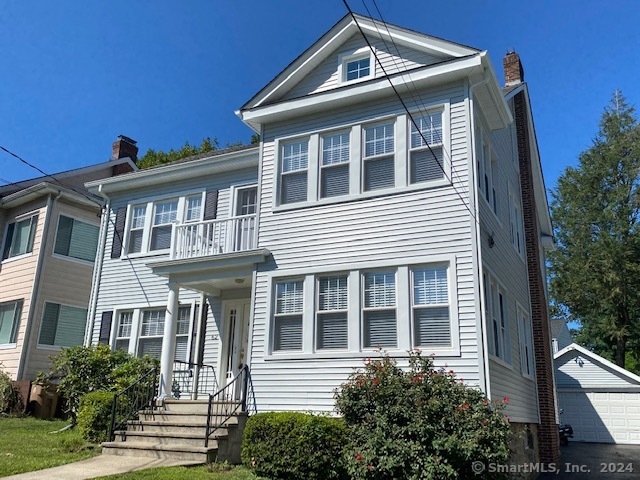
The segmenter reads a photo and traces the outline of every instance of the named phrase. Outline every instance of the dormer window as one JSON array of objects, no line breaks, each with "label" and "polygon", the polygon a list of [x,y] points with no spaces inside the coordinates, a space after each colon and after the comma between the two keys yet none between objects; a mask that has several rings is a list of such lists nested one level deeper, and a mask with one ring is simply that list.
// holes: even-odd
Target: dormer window
[{"label": "dormer window", "polygon": [[372,51],[368,46],[354,51],[344,52],[339,55],[338,75],[340,84],[362,81],[374,77],[375,66]]}]

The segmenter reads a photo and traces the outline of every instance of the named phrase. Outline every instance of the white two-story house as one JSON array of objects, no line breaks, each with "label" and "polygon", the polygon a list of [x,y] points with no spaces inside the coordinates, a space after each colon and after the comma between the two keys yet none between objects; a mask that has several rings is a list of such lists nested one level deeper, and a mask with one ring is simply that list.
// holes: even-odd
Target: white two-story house
[{"label": "white two-story house", "polygon": [[89,189],[107,201],[100,243],[99,282],[94,285],[89,342],[103,342],[138,355],[148,353],[161,358],[161,394],[169,397],[180,389],[184,368],[215,375],[217,386],[225,385],[243,364],[249,366],[257,410],[332,411],[335,391],[353,370],[382,349],[405,365],[408,350],[417,349],[434,356],[436,366],[454,370],[465,383],[495,399],[510,398],[507,412],[527,459],[557,460],[557,440],[544,267],[544,247],[551,241],[551,226],[526,85],[517,53],[505,56],[506,89],[501,89],[487,52],[355,15],[343,18],[236,112],[261,138],[259,146],[212,154],[88,184]]}]

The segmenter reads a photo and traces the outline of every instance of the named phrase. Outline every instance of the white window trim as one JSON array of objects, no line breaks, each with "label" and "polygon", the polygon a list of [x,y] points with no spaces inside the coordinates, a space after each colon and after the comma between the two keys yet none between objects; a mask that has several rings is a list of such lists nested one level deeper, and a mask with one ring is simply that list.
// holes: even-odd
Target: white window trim
[{"label": "white window trim", "polygon": [[[338,55],[338,66],[337,73],[338,85],[349,85],[369,80],[376,78],[376,62],[375,47],[365,46],[354,50],[343,52]],[[346,80],[346,67],[348,63],[366,58],[370,58],[369,75],[351,80]]]},{"label": "white window trim", "polygon": [[399,267],[387,267],[380,269],[363,269],[359,271],[358,283],[360,284],[360,333],[360,350],[363,352],[371,352],[379,349],[378,346],[365,347],[364,342],[364,336],[365,328],[364,323],[365,311],[379,311],[392,310],[391,306],[375,307],[366,307],[365,298],[365,277],[367,273],[373,273],[386,270],[394,272],[394,284],[395,296],[393,308],[395,312],[396,326],[396,347],[385,346],[381,348],[388,350],[396,350],[400,349],[401,344],[405,344],[404,339],[400,340],[400,330],[399,297],[399,285],[401,273],[399,271]]},{"label": "white window trim", "polygon": [[[488,334],[488,353],[490,359],[508,369],[513,370],[512,346],[511,341],[511,329],[512,319],[509,313],[509,299],[505,286],[500,282],[495,274],[489,269],[485,267],[484,272],[486,279],[484,286],[485,290],[491,286],[489,300],[488,305],[485,305],[485,324]],[[503,350],[504,358],[500,357],[495,354],[494,332],[493,328],[494,314],[497,315],[498,327],[501,327],[499,307],[499,294],[502,293],[504,313],[506,318],[504,334],[502,338]],[[483,296],[483,301],[488,297]],[[495,313],[494,308],[498,310]]]},{"label": "white window trim", "polygon": [[[518,302],[516,302],[516,308],[518,324],[518,337],[519,349],[520,369],[522,376],[534,382],[535,368],[535,354],[533,350],[533,340],[532,321],[531,316],[526,309]],[[530,350],[529,361],[530,372],[525,372],[523,368],[522,359],[523,352],[521,347],[524,343],[521,334],[526,336],[528,333],[530,342],[529,346]]]},{"label": "white window trim", "polygon": [[[192,191],[182,192],[178,195],[153,197],[148,197],[130,201],[127,205],[125,225],[122,242],[122,252],[121,259],[166,255],[170,253],[171,248],[158,250],[149,250],[152,229],[154,205],[159,202],[168,201],[174,199],[178,199],[177,216],[175,223],[179,225],[185,223],[186,207],[186,198],[198,195],[202,195],[200,217],[198,221],[202,221],[204,217],[205,204],[206,200],[206,192],[202,190],[196,190]],[[146,205],[142,242],[143,249],[139,252],[128,253],[131,227],[132,222],[133,208],[141,205]]]},{"label": "white window trim", "polygon": [[[286,357],[292,355],[296,356],[308,350],[308,344],[314,342],[313,335],[309,335],[310,330],[306,324],[309,323],[309,311],[314,309],[314,301],[309,302],[308,296],[313,294],[313,288],[309,289],[309,276],[301,275],[295,275],[293,276],[283,276],[275,277],[269,281],[268,300],[269,309],[268,334],[268,342],[266,348],[267,355],[271,355],[279,357]],[[301,313],[301,323],[302,337],[300,350],[275,350],[275,321],[276,315],[287,316],[286,314],[276,314],[276,293],[275,284],[289,281],[302,281],[303,285],[303,309]],[[294,314],[288,314],[290,317]]]},{"label": "white window trim", "polygon": [[[259,188],[257,183],[253,182],[244,184],[242,183],[231,185],[229,190],[230,194],[229,209],[228,217],[230,218],[236,216],[235,213],[237,209],[238,199],[238,192],[245,189],[257,188],[256,207],[256,216],[259,209],[260,203],[259,192],[260,194]],[[204,203],[203,205],[203,211],[204,209]]]},{"label": "white window trim", "polygon": [[57,351],[63,348],[69,348],[59,346],[44,344],[40,344],[39,341],[43,324],[44,315],[45,311],[45,306],[47,303],[56,304],[60,306],[64,306],[79,309],[87,310],[87,316],[85,319],[85,331],[88,321],[88,314],[89,310],[87,305],[74,305],[53,300],[49,299],[44,299],[40,305],[39,324],[36,345],[36,349]]},{"label": "white window trim", "polygon": [[[412,184],[409,181],[409,167],[410,121],[406,114],[373,118],[365,122],[353,122],[333,128],[309,131],[306,135],[285,136],[274,139],[274,177],[272,185],[273,191],[271,207],[273,212],[287,211],[332,204],[369,199],[383,196],[450,187],[452,178],[451,149],[450,100],[446,99],[425,104],[422,110],[431,111],[442,109],[443,153],[445,174],[442,179]],[[386,123],[394,123],[395,186],[376,190],[364,191],[364,183],[363,155],[364,149],[364,128]],[[322,136],[350,130],[349,195],[320,198],[321,139]],[[280,204],[282,157],[282,144],[297,141],[305,138],[309,139],[307,182],[307,201],[284,204]],[[411,114],[418,114],[417,110]]]},{"label": "white window trim", "polygon": [[[349,272],[339,271],[334,273],[328,273],[324,275],[314,275],[315,306],[314,313],[314,351],[324,352],[325,351],[348,351],[350,343],[349,332],[349,320],[351,293],[351,285],[352,281]],[[319,340],[318,329],[318,316],[324,314],[332,314],[330,313],[347,314],[347,348],[319,348],[318,345]],[[347,284],[347,306],[345,309],[331,310],[320,310],[320,291],[319,282],[320,278],[333,277],[343,277],[346,276]]]},{"label": "white window trim", "polygon": [[[59,227],[60,217],[64,216],[83,223],[91,225],[100,229],[100,224],[97,222],[89,221],[83,218],[62,212],[61,211],[58,215],[56,224],[55,233],[52,246],[51,255],[54,258],[61,259],[75,263],[87,266],[93,267],[95,263],[95,259],[91,261],[86,260],[61,254],[55,253],[55,246],[57,242]],[[97,257],[97,250],[96,255]]]},{"label": "white window trim", "polygon": [[[361,348],[362,328],[361,276],[363,272],[377,269],[396,268],[396,311],[398,348],[386,349],[389,355],[395,357],[407,357],[407,351],[412,348],[411,301],[407,293],[410,284],[409,273],[410,268],[434,264],[449,264],[449,294],[451,327],[451,347],[423,349],[425,354],[432,354],[438,357],[460,357],[461,353],[460,344],[457,281],[457,263],[455,255],[437,255],[424,257],[406,257],[390,260],[382,260],[345,264],[341,264],[339,268],[328,266],[320,266],[301,269],[284,269],[280,271],[267,273],[267,302],[265,361],[354,358],[366,358],[375,354],[376,349],[365,349]],[[348,273],[349,294],[348,315],[348,350],[316,350],[315,345],[315,282],[317,276]],[[274,282],[304,277],[303,344],[303,352],[287,352],[273,351],[274,331],[273,313],[275,309]]]},{"label": "white window trim", "polygon": [[[353,128],[349,129],[341,129],[328,131],[319,133],[318,147],[319,147],[317,166],[317,177],[315,180],[317,183],[317,201],[337,201],[341,199],[348,198],[354,191],[353,187],[354,169],[354,149],[353,142],[355,134]],[[336,165],[347,165],[349,174],[348,191],[346,194],[327,197],[322,197],[322,170],[332,167]],[[327,166],[323,165],[324,141],[324,137],[327,137],[342,134],[347,134],[349,138],[349,159],[345,162],[338,163]]]}]

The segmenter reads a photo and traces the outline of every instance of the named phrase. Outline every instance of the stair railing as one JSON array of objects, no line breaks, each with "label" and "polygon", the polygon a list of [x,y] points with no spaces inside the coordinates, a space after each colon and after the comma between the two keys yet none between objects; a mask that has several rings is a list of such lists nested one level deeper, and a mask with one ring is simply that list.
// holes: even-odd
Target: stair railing
[{"label": "stair railing", "polygon": [[200,364],[175,360],[173,366],[173,378],[172,393],[173,397],[178,399],[182,398],[191,397],[195,399],[200,395],[207,395],[217,391],[218,387],[217,379],[214,365]]},{"label": "stair railing", "polygon": [[244,365],[233,379],[215,393],[209,395],[207,419],[205,438],[205,447],[208,447],[209,439],[215,431],[226,426],[227,422],[239,411],[248,413],[251,409],[255,408],[255,403],[248,365]]},{"label": "stair railing", "polygon": [[128,422],[137,418],[140,410],[147,409],[153,410],[155,407],[155,401],[158,391],[158,367],[154,367],[146,373],[142,375],[132,384],[120,392],[115,394],[113,400],[110,424],[107,439],[112,442],[115,438],[115,431],[126,428]]}]

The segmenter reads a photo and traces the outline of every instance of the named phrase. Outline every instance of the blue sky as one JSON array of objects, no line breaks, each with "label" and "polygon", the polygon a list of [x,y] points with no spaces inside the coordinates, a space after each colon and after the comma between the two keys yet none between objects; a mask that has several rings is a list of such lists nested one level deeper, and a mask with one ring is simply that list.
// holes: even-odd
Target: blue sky
[{"label": "blue sky", "polygon": [[[125,1],[36,0],[25,2],[5,2],[0,13],[0,50],[2,54],[0,93],[0,144],[50,173],[108,160],[115,136],[122,133],[137,140],[141,150],[178,148],[186,142],[199,143],[205,136],[216,136],[222,142],[248,142],[252,133],[233,113],[346,13],[342,0],[255,0]],[[556,178],[593,140],[602,110],[618,87],[632,104],[640,99],[637,80],[640,76],[640,6],[637,1],[538,0],[534,2],[470,1],[427,2],[416,0],[376,0],[385,21],[488,51],[502,82],[502,57],[511,47],[520,54],[530,88],[537,133],[548,189],[554,186]],[[14,181],[39,175],[0,151],[0,178]],[[356,12],[367,14],[362,1],[348,1]],[[371,0],[365,3],[377,17]]]}]

